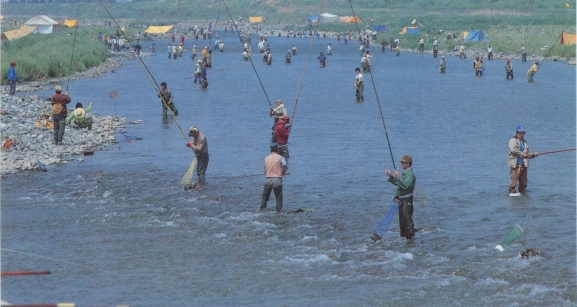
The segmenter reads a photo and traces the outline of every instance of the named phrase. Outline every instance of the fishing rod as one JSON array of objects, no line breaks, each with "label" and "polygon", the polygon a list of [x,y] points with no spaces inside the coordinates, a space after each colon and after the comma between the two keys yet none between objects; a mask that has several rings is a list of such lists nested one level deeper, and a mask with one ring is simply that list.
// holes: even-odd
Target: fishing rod
[{"label": "fishing rod", "polygon": [[[294,120],[295,115],[303,83],[306,70],[310,56],[315,37],[314,38],[314,34],[311,38],[311,42],[310,42],[308,51],[303,70],[301,77],[300,83],[298,89],[296,98],[292,114],[291,114],[289,127],[292,127]],[[323,0],[320,7],[319,12],[319,16],[320,16],[324,4],[324,0]],[[315,32],[317,32],[319,22],[317,21],[315,25]]]},{"label": "fishing rod", "polygon": [[[136,57],[139,64],[143,70],[149,81],[154,88],[156,93],[160,93],[160,88],[150,71],[143,61],[141,56],[137,52]],[[128,43],[133,50],[135,50],[135,46],[132,43],[128,38],[126,34],[103,3],[102,0],[98,0],[99,2],[110,17],[124,38]],[[168,109],[170,114],[180,131],[186,141],[189,142],[188,138],[176,118],[175,115],[169,107],[167,102],[162,95],[159,95],[163,104]]]},{"label": "fishing rod", "polygon": [[[390,141],[383,114],[379,97],[377,92],[375,82],[372,73],[372,68],[369,72],[373,86],[373,87],[377,101],[380,114],[385,133],[388,146],[394,170],[396,170],[396,165],[394,160],[393,153],[391,148]],[[360,34],[360,29],[358,24],[358,20],[354,12],[354,11],[351,0],[348,0],[353,16],[357,30]]]},{"label": "fishing rod", "polygon": [[51,271],[43,270],[41,271],[15,271],[5,272],[1,272],[0,276],[2,277],[9,276],[15,276],[34,275],[42,275],[49,274],[53,273]]},{"label": "fishing rod", "polygon": [[[71,74],[71,68],[73,63],[74,53],[76,41],[76,34],[79,27],[78,23],[77,22],[76,26],[73,43],[71,59],[70,61],[68,73],[68,78],[66,86],[66,91],[64,92],[68,92],[68,88]],[[79,16],[79,6],[78,9],[77,15]]]},{"label": "fishing rod", "polygon": [[[219,20],[220,10],[218,10],[216,19],[214,28],[214,32],[216,32],[216,29],[218,21]],[[216,35],[211,35],[209,42],[207,53],[210,49],[211,51],[211,48],[212,38]]]},{"label": "fishing rod", "polygon": [[540,67],[550,54],[553,48],[559,41],[562,38],[563,34],[567,28],[568,28],[571,23],[568,23],[566,27],[563,30],[558,38],[553,45],[553,46],[550,47],[548,52],[541,62],[540,63],[537,68],[538,71]]},{"label": "fishing rod", "polygon": [[[259,82],[269,105],[271,107],[273,106],[272,105],[264,87],[264,86],[259,76],[255,66],[252,60],[252,56],[247,57],[251,63],[251,64]],[[242,43],[242,38],[237,25],[232,16],[230,11],[227,6],[225,0],[222,0],[223,3],[234,26],[236,32],[238,36]]]},{"label": "fishing rod", "polygon": [[572,151],[576,150],[577,148],[570,148],[566,149],[556,150],[551,151],[539,152],[539,155],[555,153],[561,152]]},{"label": "fishing rod", "polygon": [[[217,70],[206,74],[213,74],[219,72],[235,69],[244,67],[249,66],[250,66],[250,64],[246,64],[246,65],[237,66],[223,69]],[[185,80],[196,77],[194,76],[189,76],[191,77],[186,77]]]}]

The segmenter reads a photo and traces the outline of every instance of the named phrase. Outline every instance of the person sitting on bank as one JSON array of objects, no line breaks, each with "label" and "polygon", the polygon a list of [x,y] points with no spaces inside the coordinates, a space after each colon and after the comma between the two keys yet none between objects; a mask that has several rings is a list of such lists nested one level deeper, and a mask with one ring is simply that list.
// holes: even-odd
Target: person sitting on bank
[{"label": "person sitting on bank", "polygon": [[92,127],[93,121],[91,117],[86,117],[86,113],[90,111],[94,103],[90,102],[88,107],[84,110],[82,103],[78,102],[75,107],[75,110],[70,114],[68,116],[66,120],[66,125],[70,125],[73,119],[76,126],[81,129],[86,128],[91,131]]}]

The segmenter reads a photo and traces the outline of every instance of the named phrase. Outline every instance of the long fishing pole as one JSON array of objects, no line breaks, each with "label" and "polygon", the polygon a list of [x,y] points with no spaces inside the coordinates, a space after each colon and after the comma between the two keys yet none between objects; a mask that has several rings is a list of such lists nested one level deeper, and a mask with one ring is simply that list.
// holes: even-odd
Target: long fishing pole
[{"label": "long fishing pole", "polygon": [[[252,56],[248,56],[249,60],[250,61],[254,71],[260,84],[268,103],[271,108],[273,106],[272,105],[264,87],[264,86],[259,76],[255,66],[252,60]],[[236,32],[239,38],[242,42],[242,38],[239,31],[235,21],[234,20],[229,9],[226,4],[225,0],[222,0],[224,5],[233,24]]]},{"label": "long fishing pole", "polygon": [[[292,125],[294,121],[296,110],[298,103],[300,95],[300,93],[303,83],[305,74],[313,44],[315,38],[314,34],[311,38],[311,42],[310,42],[308,51],[303,70],[301,77],[300,83],[298,89],[296,98],[292,113],[290,119],[290,123],[289,127],[292,127]],[[320,7],[319,12],[319,16],[320,16],[324,4],[324,0],[323,0]],[[315,32],[317,31],[318,27],[318,19],[315,25]]]},{"label": "long fishing pole", "polygon": [[[160,93],[160,88],[158,84],[152,75],[150,71],[143,61],[140,55],[137,52],[136,56],[139,64],[145,73],[151,84],[155,88],[156,93]],[[135,50],[135,46],[132,43],[128,38],[125,33],[109,11],[103,3],[102,0],[98,0],[102,6],[116,26],[124,38],[128,43],[133,50]],[[172,118],[176,124],[187,143],[188,142],[188,138],[176,118],[175,115],[169,107],[167,102],[161,94],[160,96],[162,103],[166,106],[170,113]]]},{"label": "long fishing pole", "polygon": [[[387,130],[381,106],[380,100],[378,96],[374,79],[372,73],[372,69],[370,69],[369,72],[373,86],[373,87],[377,101],[380,114],[385,133],[388,146],[394,170],[396,170],[396,166],[393,155]],[[358,20],[354,12],[354,11],[351,0],[349,0],[350,7],[353,14],[353,18],[354,18],[358,33],[360,33],[360,28],[358,24]]]},{"label": "long fishing pole", "polygon": [[539,152],[539,155],[555,153],[561,152],[572,151],[576,150],[577,148],[570,148],[566,149],[556,150],[551,151]]},{"label": "long fishing pole", "polygon": [[[240,68],[248,66],[250,66],[250,64],[247,64],[243,65],[227,68],[222,69],[210,72],[206,74],[212,74],[224,71]],[[196,77],[194,76],[189,76],[191,77],[186,77],[185,80],[190,79]]]},{"label": "long fishing pole", "polygon": [[[76,34],[79,27],[78,23],[77,22],[76,27],[74,34],[74,37],[72,51],[71,59],[70,61],[68,73],[68,78],[66,86],[66,91],[64,92],[68,92],[68,87],[70,79],[71,73],[71,68],[73,63],[74,53],[76,41]],[[79,16],[79,6],[77,15]]]},{"label": "long fishing pole", "polygon": [[548,52],[541,62],[540,63],[537,68],[538,71],[540,67],[545,61],[550,54],[553,48],[557,43],[562,38],[563,34],[567,28],[568,28],[571,23],[568,23],[566,27],[563,30],[558,38],[553,45],[553,46],[550,47]]},{"label": "long fishing pole", "polygon": [[[216,32],[216,27],[219,19],[220,11],[221,10],[218,10],[213,32]],[[212,38],[216,35],[211,35],[209,42],[207,53],[210,49],[211,51],[211,48]]]}]

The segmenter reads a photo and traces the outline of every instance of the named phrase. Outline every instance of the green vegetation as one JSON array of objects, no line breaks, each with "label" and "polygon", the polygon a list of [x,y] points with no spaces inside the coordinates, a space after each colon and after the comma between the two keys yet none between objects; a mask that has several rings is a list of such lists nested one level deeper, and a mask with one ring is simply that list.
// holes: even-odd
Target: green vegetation
[{"label": "green vegetation", "polygon": [[[46,78],[60,77],[64,78],[69,75],[69,67],[72,73],[79,71],[85,71],[89,68],[100,65],[111,54],[104,44],[95,39],[98,34],[98,28],[85,29],[79,28],[76,34],[76,43],[74,47],[74,54],[72,68],[70,65],[75,34],[75,29],[62,28],[60,33],[54,34],[31,34],[23,38],[11,41],[2,41],[1,47],[2,57],[1,70],[6,72],[12,60],[17,63],[16,70],[20,81],[28,81]],[[2,83],[7,83],[7,78],[5,72],[2,77]]]},{"label": "green vegetation", "polygon": [[[377,24],[385,24],[390,31],[380,35],[379,40],[388,38],[392,35],[403,39],[401,46],[416,49],[419,35],[398,35],[401,28],[416,18],[423,26],[420,36],[425,37],[430,50],[432,38],[437,36],[440,50],[452,50],[460,40],[446,40],[446,34],[453,33],[460,37],[463,31],[480,29],[486,34],[487,42],[470,44],[469,48],[484,50],[490,42],[495,52],[509,52],[513,55],[523,42],[529,55],[545,55],[559,37],[562,30],[568,26],[566,32],[575,33],[575,8],[565,8],[566,0],[391,0],[351,0],[354,13],[363,20],[358,26],[362,31],[372,16]],[[143,31],[142,25],[156,25],[179,24],[187,26],[196,23],[206,23],[220,14],[219,29],[230,17],[225,7],[225,3],[236,21],[240,15],[246,23],[248,16],[264,15],[267,21],[265,27],[271,29],[310,29],[303,17],[326,12],[342,16],[354,15],[348,0],[325,0],[321,12],[320,1],[306,0],[198,0],[136,0],[127,3],[103,0],[104,8],[98,0],[59,0],[55,3],[2,4],[2,12],[6,17],[2,22],[2,30],[11,30],[10,22],[24,22],[35,15],[44,14],[56,20],[79,19],[81,27],[78,31],[72,71],[81,71],[100,64],[109,54],[104,45],[92,39],[99,33],[109,33],[111,28],[102,27],[110,18],[109,11],[118,23],[128,26],[127,32],[132,34]],[[34,34],[15,41],[3,41],[1,70],[5,72],[11,61],[16,61],[20,81],[67,75],[71,56],[74,35],[68,35],[72,28],[55,35]],[[357,24],[329,23],[320,23],[317,29],[335,32],[357,31]],[[559,42],[551,52],[550,56],[575,57],[575,46],[561,46]],[[6,75],[1,79],[6,82]],[[91,24],[98,26],[86,27]]]}]

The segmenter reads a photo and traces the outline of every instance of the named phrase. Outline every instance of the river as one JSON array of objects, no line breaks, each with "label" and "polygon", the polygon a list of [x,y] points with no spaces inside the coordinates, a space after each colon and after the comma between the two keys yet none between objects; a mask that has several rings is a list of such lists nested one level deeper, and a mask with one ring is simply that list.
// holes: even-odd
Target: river
[{"label": "river", "polygon": [[[526,138],[533,152],[575,147],[576,133],[575,66],[546,61],[531,84],[524,75],[531,63],[514,62],[515,80],[505,81],[504,60],[485,61],[485,76],[475,77],[471,60],[447,56],[447,74],[438,73],[438,60],[429,55],[375,51],[372,74],[377,95],[369,74],[365,76],[365,102],[355,103],[354,68],[359,66],[358,43],[325,39],[315,40],[300,92],[289,143],[289,176],[284,177],[284,214],[274,214],[274,200],[269,201],[267,213],[258,212],[263,184],[263,160],[268,154],[272,120],[268,115],[269,104],[252,67],[242,60],[240,41],[229,32],[222,34],[226,52],[215,52],[207,91],[192,83],[193,64],[188,51],[179,60],[167,59],[166,41],[157,41],[157,56],[144,56],[144,62],[157,83],[167,82],[179,110],[178,123],[186,133],[193,124],[207,136],[210,156],[206,187],[196,191],[182,191],[179,181],[194,157],[174,120],[161,116],[161,105],[149,80],[136,60],[101,78],[71,81],[69,87],[73,102],[95,102],[92,111],[101,115],[121,115],[130,121],[143,120],[142,124],[126,124],[126,134],[143,138],[128,144],[119,133],[119,143],[66,165],[49,167],[49,172],[27,172],[2,176],[2,271],[51,270],[51,275],[2,277],[2,298],[12,303],[53,303],[71,300],[79,306],[106,306],[120,304],[145,306],[574,306],[577,302],[576,263],[576,157],[574,151],[544,155],[530,161],[528,194],[519,198],[508,196],[507,144],[518,124],[527,127]],[[311,39],[269,37],[273,58],[271,67],[264,64],[253,37],[253,61],[271,104],[281,98],[292,116]],[[383,173],[393,166],[379,109],[381,105],[396,168],[402,155],[411,154],[418,187],[414,218],[418,232],[411,243],[399,237],[397,217],[382,240],[374,244],[369,238],[375,226],[391,207],[395,190]],[[525,229],[524,235],[500,252],[494,248],[518,224]],[[315,59],[330,41],[334,48],[325,68],[319,68]],[[519,253],[527,248],[540,248],[542,255],[523,260]],[[300,49],[290,64],[284,64],[284,55],[293,43]],[[186,40],[187,51],[195,43],[200,49],[209,42]],[[116,101],[108,97],[111,90],[119,91]],[[34,94],[49,96],[52,91],[41,91]],[[290,213],[301,207],[303,213]]]}]

